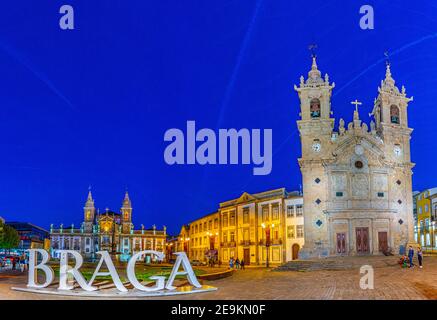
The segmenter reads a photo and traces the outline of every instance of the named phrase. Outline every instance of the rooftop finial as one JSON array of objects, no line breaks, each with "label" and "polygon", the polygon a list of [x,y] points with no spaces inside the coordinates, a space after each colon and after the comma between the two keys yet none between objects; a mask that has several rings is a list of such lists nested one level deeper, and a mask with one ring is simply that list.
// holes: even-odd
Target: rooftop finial
[{"label": "rooftop finial", "polygon": [[390,63],[390,59],[389,52],[387,49],[384,53],[384,54],[386,61],[386,65],[388,65],[389,67]]},{"label": "rooftop finial", "polygon": [[315,57],[316,59],[316,54],[315,52],[317,48],[317,44],[313,43],[312,45],[311,43],[308,47],[309,51],[310,50],[312,58],[313,58],[313,62]]},{"label": "rooftop finial", "polygon": [[318,84],[323,82],[322,78],[321,77],[321,73],[318,69],[317,62],[316,60],[317,56],[315,52],[317,45],[315,44],[310,44],[308,47],[311,53],[312,59],[312,64],[311,69],[308,74],[308,82],[311,83],[316,83]]}]

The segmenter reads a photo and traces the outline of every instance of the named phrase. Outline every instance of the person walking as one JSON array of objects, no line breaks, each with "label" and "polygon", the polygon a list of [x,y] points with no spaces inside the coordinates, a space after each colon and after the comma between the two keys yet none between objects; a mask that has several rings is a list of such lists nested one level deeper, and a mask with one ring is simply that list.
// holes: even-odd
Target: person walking
[{"label": "person walking", "polygon": [[420,247],[419,246],[417,253],[418,261],[419,265],[419,269],[420,268],[424,267],[422,265],[423,257],[423,253]]},{"label": "person walking", "polygon": [[242,259],[240,263],[241,269],[242,270],[244,270],[245,266],[244,259]]},{"label": "person walking", "polygon": [[25,266],[25,270],[28,271],[29,269],[29,258],[27,254],[25,254],[24,260]]},{"label": "person walking", "polygon": [[25,266],[25,261],[24,254],[22,254],[19,259],[19,267],[21,272],[24,272]]},{"label": "person walking", "polygon": [[410,264],[410,268],[413,268],[414,267],[413,260],[414,254],[414,250],[412,246],[410,245],[409,247],[408,256]]},{"label": "person walking", "polygon": [[12,270],[16,270],[16,265],[17,261],[16,257],[12,257]]},{"label": "person walking", "polygon": [[237,258],[235,262],[236,268],[236,269],[240,269],[240,261],[238,257]]},{"label": "person walking", "polygon": [[234,266],[234,262],[232,256],[229,261],[229,265],[230,269],[233,269]]}]

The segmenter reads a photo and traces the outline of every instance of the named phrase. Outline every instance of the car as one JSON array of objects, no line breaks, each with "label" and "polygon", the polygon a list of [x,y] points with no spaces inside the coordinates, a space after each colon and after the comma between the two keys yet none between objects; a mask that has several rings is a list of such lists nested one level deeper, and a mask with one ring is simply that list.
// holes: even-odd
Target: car
[{"label": "car", "polygon": [[201,261],[197,260],[191,260],[191,265],[194,266],[201,266],[202,265]]}]

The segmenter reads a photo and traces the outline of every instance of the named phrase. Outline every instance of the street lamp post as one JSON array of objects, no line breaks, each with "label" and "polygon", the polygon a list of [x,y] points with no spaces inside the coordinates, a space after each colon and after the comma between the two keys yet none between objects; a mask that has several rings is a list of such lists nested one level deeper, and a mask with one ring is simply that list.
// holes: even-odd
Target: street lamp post
[{"label": "street lamp post", "polygon": [[263,229],[265,229],[266,237],[266,244],[265,242],[266,250],[266,268],[269,268],[269,256],[270,238],[270,234],[271,228],[274,228],[274,224],[268,225],[267,225],[263,223],[262,226]]},{"label": "street lamp post", "polygon": [[183,248],[184,252],[186,252],[188,258],[189,256],[189,246],[188,248],[190,238],[188,237],[185,238],[181,237],[180,240],[181,240],[183,244]]}]

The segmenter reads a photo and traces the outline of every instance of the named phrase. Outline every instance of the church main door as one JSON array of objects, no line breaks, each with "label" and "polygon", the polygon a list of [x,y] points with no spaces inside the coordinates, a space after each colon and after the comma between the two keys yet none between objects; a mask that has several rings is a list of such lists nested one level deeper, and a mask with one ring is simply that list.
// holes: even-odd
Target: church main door
[{"label": "church main door", "polygon": [[243,252],[243,256],[245,265],[250,265],[250,249],[248,248],[244,248]]},{"label": "church main door", "polygon": [[344,233],[337,233],[337,254],[345,254],[346,252],[346,234]]},{"label": "church main door", "polygon": [[369,229],[366,227],[358,227],[360,228],[356,228],[356,249],[358,254],[364,254],[369,253]]},{"label": "church main door", "polygon": [[388,245],[387,232],[378,232],[378,239],[379,247],[379,251],[385,253],[383,252],[387,252],[388,248]]}]

